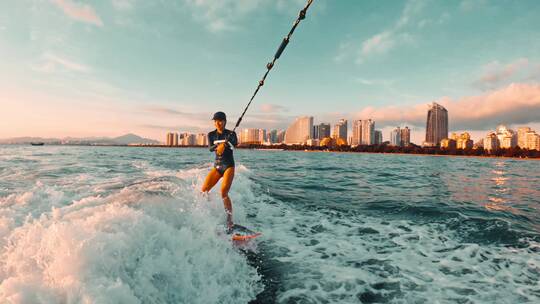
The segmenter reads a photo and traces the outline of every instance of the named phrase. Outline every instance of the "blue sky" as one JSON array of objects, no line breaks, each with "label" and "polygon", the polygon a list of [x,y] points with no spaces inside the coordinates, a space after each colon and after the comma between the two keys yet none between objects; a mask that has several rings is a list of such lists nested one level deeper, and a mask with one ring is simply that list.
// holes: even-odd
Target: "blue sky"
[{"label": "blue sky", "polygon": [[[268,62],[305,1],[289,0],[191,0],[169,1],[113,0],[87,1],[63,0],[0,1],[0,100],[6,110],[0,113],[0,137],[29,136],[114,136],[130,132],[162,140],[167,131],[207,132],[211,127],[209,119],[216,110],[225,110],[233,124],[251,95]],[[421,143],[428,102],[437,101],[449,108],[451,131],[469,130],[479,137],[500,122],[514,125],[530,124],[540,132],[540,1],[498,1],[476,0],[452,1],[401,1],[315,0],[311,8],[245,119],[245,127],[284,128],[298,115],[313,115],[316,122],[336,122],[339,118],[356,119],[374,118],[386,138],[391,126],[408,124],[413,127],[413,140]]]}]

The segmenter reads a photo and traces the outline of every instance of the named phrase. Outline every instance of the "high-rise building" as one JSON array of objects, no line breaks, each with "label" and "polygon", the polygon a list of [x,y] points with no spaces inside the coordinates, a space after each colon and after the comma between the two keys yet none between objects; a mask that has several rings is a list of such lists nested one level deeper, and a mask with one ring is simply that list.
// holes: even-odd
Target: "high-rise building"
[{"label": "high-rise building", "polygon": [[181,137],[181,145],[184,146],[191,146],[196,145],[196,136],[195,134],[187,133],[183,133]]},{"label": "high-rise building", "polygon": [[266,142],[267,141],[266,138],[267,133],[265,129],[259,129],[259,143],[261,144]]},{"label": "high-rise building", "polygon": [[279,142],[277,140],[277,135],[278,131],[274,129],[270,131],[268,137],[270,143],[275,143]]},{"label": "high-rise building", "polygon": [[332,137],[336,139],[340,138],[347,142],[347,124],[348,124],[347,120],[343,119],[341,119],[335,126],[334,124],[334,128],[333,132]]},{"label": "high-rise building", "polygon": [[500,148],[507,148],[505,149],[517,147],[518,142],[518,137],[516,133],[512,130],[508,128],[504,125],[499,125],[496,130]]},{"label": "high-rise building", "polygon": [[456,146],[458,150],[459,149],[472,149],[473,145],[473,141],[470,138],[470,134],[466,132],[464,132],[458,137]]},{"label": "high-rise building", "polygon": [[530,131],[526,133],[526,148],[530,150],[540,150],[540,135],[536,134],[536,132],[534,131]]},{"label": "high-rise building", "polygon": [[329,124],[322,123],[318,125],[318,139],[320,140],[331,136],[331,125]]},{"label": "high-rise building", "polygon": [[527,143],[527,133],[531,131],[531,128],[529,127],[519,127],[518,129],[518,133],[517,146],[523,149],[527,148],[528,144]]},{"label": "high-rise building", "polygon": [[277,133],[277,138],[276,143],[284,143],[285,141],[285,137],[286,131],[284,130],[279,130]]},{"label": "high-rise building", "polygon": [[361,132],[362,134],[360,143],[363,145],[373,145],[375,141],[375,133],[374,135],[375,129],[375,122],[370,119],[361,121],[362,128]]},{"label": "high-rise building", "polygon": [[499,141],[496,133],[495,132],[491,132],[487,134],[483,141],[484,149],[490,151],[497,150],[499,147]]},{"label": "high-rise building", "polygon": [[390,136],[390,145],[395,146],[400,146],[401,144],[401,131],[399,127],[398,127],[391,131]]},{"label": "high-rise building", "polygon": [[409,146],[410,144],[410,130],[406,125],[405,127],[401,129],[400,140],[401,138],[401,146]]},{"label": "high-rise building", "polygon": [[196,144],[199,146],[204,146],[208,145],[207,135],[204,133],[198,133],[196,139]]},{"label": "high-rise building", "polygon": [[260,129],[253,128],[250,128],[246,129],[242,129],[240,132],[240,143],[245,144],[259,144],[261,143],[260,132],[261,134]]},{"label": "high-rise building", "polygon": [[319,139],[319,131],[320,125],[314,125],[313,128],[313,139]]},{"label": "high-rise building", "polygon": [[378,130],[375,130],[375,144],[378,145],[382,144],[383,142],[383,138],[382,131]]},{"label": "high-rise building", "polygon": [[354,120],[352,126],[352,132],[351,145],[355,145],[353,146],[360,145],[362,142],[362,120]]},{"label": "high-rise building", "polygon": [[169,133],[171,132],[167,133],[166,140],[166,145],[168,146],[172,146],[173,144],[173,133]]},{"label": "high-rise building", "polygon": [[448,111],[442,106],[434,102],[430,105],[427,116],[426,131],[426,135],[424,145],[427,146],[435,146],[439,145],[440,141],[445,138],[448,138]]},{"label": "high-rise building", "polygon": [[178,146],[179,144],[179,134],[177,133],[173,133],[172,144],[172,146]]},{"label": "high-rise building", "polygon": [[305,116],[303,117],[298,117],[287,129],[285,136],[285,144],[306,144],[307,140],[313,138],[312,132],[313,132],[313,116]]}]

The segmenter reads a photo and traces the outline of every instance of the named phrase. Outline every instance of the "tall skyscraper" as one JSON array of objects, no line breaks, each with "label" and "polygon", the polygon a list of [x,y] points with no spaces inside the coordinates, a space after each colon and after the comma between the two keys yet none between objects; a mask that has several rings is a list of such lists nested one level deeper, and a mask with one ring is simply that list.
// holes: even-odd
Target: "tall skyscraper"
[{"label": "tall skyscraper", "polygon": [[390,136],[390,145],[395,146],[400,146],[401,144],[401,131],[399,127],[398,127],[391,131]]},{"label": "tall skyscraper", "polygon": [[340,138],[347,142],[347,124],[348,124],[347,120],[343,119],[341,119],[334,127],[332,137],[336,139]]},{"label": "tall skyscraper", "polygon": [[351,145],[360,145],[362,141],[362,120],[354,120],[352,126],[352,134]]},{"label": "tall skyscraper", "polygon": [[427,116],[426,131],[426,135],[424,145],[427,146],[435,146],[439,145],[441,140],[448,137],[448,111],[442,106],[434,102],[430,105]]},{"label": "tall skyscraper", "polygon": [[375,141],[375,122],[370,119],[366,120],[362,120],[362,128],[361,132],[362,134],[360,143],[364,145],[373,145]]},{"label": "tall skyscraper", "polygon": [[382,131],[380,130],[375,130],[375,144],[378,145],[382,144],[383,142],[383,138]]},{"label": "tall skyscraper", "polygon": [[179,134],[177,133],[173,133],[172,144],[172,146],[178,146],[179,144]]},{"label": "tall skyscraper", "polygon": [[285,144],[306,144],[307,140],[312,138],[313,126],[313,116],[305,116],[303,117],[298,117],[287,129],[285,136]]},{"label": "tall skyscraper", "polygon": [[322,140],[320,139],[326,138],[331,136],[331,125],[329,124],[322,123],[318,125],[319,133],[318,139]]},{"label": "tall skyscraper", "polygon": [[532,131],[527,132],[526,135],[526,143],[527,143],[525,148],[529,149],[530,150],[540,150],[540,135],[536,134],[536,132],[531,130]]},{"label": "tall skyscraper", "polygon": [[401,142],[401,146],[409,146],[410,144],[410,129],[406,126],[400,130],[401,134],[400,135]]}]

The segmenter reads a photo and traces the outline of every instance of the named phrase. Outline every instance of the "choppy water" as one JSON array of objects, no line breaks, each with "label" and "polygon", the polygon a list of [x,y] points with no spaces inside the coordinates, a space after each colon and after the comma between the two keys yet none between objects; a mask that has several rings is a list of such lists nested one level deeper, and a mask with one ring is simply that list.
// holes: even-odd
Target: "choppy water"
[{"label": "choppy water", "polygon": [[256,247],[247,252],[238,249],[215,230],[224,220],[222,203],[216,190],[208,199],[198,194],[213,155],[203,149],[172,149],[46,146],[42,147],[0,146],[0,303],[249,303],[480,303],[539,303],[540,296],[540,162],[503,159],[261,151],[236,150],[237,174],[231,191],[236,221],[264,233]]}]

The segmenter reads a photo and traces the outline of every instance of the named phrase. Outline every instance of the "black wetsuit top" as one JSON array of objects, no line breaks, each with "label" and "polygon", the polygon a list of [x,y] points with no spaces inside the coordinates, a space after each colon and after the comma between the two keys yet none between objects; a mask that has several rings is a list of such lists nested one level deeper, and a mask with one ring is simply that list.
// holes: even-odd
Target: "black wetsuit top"
[{"label": "black wetsuit top", "polygon": [[[212,152],[216,151],[218,144],[213,142],[220,140],[227,140],[232,146],[236,147],[238,143],[236,133],[225,128],[221,134],[217,132],[217,130],[208,133],[208,142],[210,151]],[[235,166],[233,155],[233,151],[230,145],[226,143],[226,146],[221,156],[216,153],[214,166],[222,176],[227,168]]]}]

